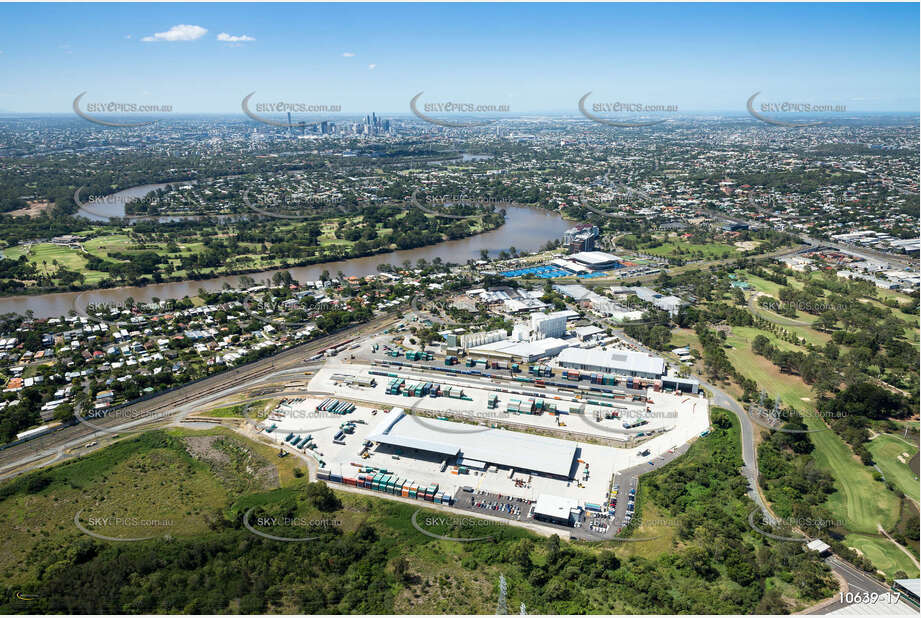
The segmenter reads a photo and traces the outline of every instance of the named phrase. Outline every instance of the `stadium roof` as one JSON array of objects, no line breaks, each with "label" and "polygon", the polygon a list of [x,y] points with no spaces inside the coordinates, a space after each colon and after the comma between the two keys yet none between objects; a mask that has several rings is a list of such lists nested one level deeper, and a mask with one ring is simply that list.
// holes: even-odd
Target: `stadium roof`
[{"label": "stadium roof", "polygon": [[585,252],[580,252],[569,255],[568,259],[587,264],[596,265],[601,265],[616,262],[620,259],[615,255],[598,251],[587,251]]},{"label": "stadium roof", "polygon": [[412,448],[452,456],[460,454],[464,459],[472,459],[512,468],[569,477],[571,473],[578,446],[575,442],[499,429],[487,429],[467,424],[405,415],[401,410],[395,408],[396,417],[382,422],[368,438],[372,441],[390,445]]}]

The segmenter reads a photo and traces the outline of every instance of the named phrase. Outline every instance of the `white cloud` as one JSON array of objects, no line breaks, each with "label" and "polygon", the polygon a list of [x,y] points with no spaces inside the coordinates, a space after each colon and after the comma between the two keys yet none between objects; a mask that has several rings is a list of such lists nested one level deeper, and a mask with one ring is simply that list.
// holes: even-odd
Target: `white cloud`
[{"label": "white cloud", "polygon": [[373,70],[375,69],[377,65],[375,64],[369,64],[368,67],[369,70]]},{"label": "white cloud", "polygon": [[344,52],[343,54],[342,52],[342,57],[349,58],[353,57],[356,55],[354,53],[350,52]]},{"label": "white cloud", "polygon": [[172,27],[168,31],[156,33],[151,36],[147,36],[140,39],[144,42],[164,42],[191,41],[199,39],[209,31],[202,27],[195,25],[187,25],[181,24]]},{"label": "white cloud", "polygon": [[132,35],[130,34],[126,35],[124,35],[124,38],[127,39],[131,39],[132,37]]},{"label": "white cloud", "polygon": [[218,41],[235,43],[240,42],[248,42],[256,39],[247,35],[243,35],[237,36],[221,32],[223,33],[218,34],[217,39]]}]

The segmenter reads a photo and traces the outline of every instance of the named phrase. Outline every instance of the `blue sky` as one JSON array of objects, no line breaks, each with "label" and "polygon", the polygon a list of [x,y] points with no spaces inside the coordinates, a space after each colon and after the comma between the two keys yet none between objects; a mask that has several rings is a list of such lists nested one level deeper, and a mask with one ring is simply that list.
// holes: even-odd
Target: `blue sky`
[{"label": "blue sky", "polygon": [[85,101],[171,104],[176,112],[239,112],[241,97],[256,90],[253,100],[342,105],[343,113],[408,113],[410,97],[425,90],[424,100],[509,105],[512,112],[573,111],[580,96],[593,90],[592,101],[677,105],[681,111],[744,111],[745,99],[760,89],[764,100],[846,105],[849,111],[919,111],[919,4],[258,4],[0,4],[0,111],[68,113],[75,95],[87,90]]}]

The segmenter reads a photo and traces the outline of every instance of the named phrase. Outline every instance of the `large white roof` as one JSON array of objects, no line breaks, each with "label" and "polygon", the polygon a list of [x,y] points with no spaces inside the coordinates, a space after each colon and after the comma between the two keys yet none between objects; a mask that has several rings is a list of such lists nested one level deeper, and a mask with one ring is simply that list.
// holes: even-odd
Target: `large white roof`
[{"label": "large white roof", "polygon": [[575,253],[569,256],[569,259],[588,264],[605,264],[611,262],[617,261],[620,259],[615,255],[599,251],[588,251]]},{"label": "large white roof", "polygon": [[481,345],[469,349],[467,353],[486,353],[491,352],[526,358],[533,358],[549,354],[558,349],[562,349],[570,345],[570,341],[551,337],[533,341],[518,342],[509,340],[499,341]]},{"label": "large white roof", "polygon": [[644,373],[657,374],[665,374],[665,364],[664,359],[637,352],[618,350],[585,349],[567,348],[561,352],[558,358],[560,363],[568,362],[590,366],[596,366],[608,368],[615,370],[626,370]]},{"label": "large white roof", "polygon": [[898,579],[894,581],[907,590],[911,591],[917,596],[921,596],[921,579],[916,578],[912,579]]},{"label": "large white roof", "polygon": [[568,519],[572,511],[578,508],[578,503],[573,499],[547,494],[540,494],[535,504],[535,514],[538,514],[563,519]]},{"label": "large white roof", "polygon": [[570,441],[505,430],[485,428],[463,423],[411,416],[398,412],[397,418],[383,422],[368,439],[375,442],[425,450],[451,456],[459,454],[464,458],[482,461],[507,467],[569,477],[579,444]]}]

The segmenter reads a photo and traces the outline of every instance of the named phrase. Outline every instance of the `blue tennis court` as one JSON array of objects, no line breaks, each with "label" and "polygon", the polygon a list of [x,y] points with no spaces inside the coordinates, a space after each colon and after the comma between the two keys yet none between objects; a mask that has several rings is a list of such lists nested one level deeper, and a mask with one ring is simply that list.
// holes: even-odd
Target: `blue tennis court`
[{"label": "blue tennis court", "polygon": [[560,277],[572,276],[572,272],[555,266],[543,265],[502,272],[501,275],[508,278],[520,277],[530,275],[545,279]]},{"label": "blue tennis court", "polygon": [[578,278],[584,279],[588,279],[607,276],[609,273],[601,271],[603,272],[596,272],[578,275]]}]

